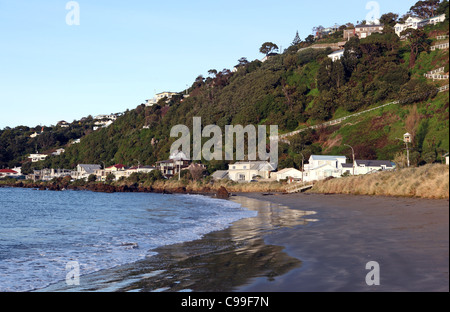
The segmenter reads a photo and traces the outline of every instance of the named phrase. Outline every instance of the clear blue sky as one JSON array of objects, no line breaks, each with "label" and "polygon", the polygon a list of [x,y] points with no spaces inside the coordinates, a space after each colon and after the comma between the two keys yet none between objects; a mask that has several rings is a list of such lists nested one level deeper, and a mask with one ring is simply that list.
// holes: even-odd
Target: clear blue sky
[{"label": "clear blue sky", "polygon": [[[232,68],[242,56],[251,60],[263,58],[259,51],[262,42],[271,41],[285,48],[289,46],[298,30],[302,39],[311,34],[313,26],[329,26],[364,20],[369,12],[365,6],[370,1],[352,0],[339,1],[331,0],[306,1],[298,0],[280,0],[238,1],[234,0],[146,1],[79,0],[80,14],[80,25],[68,26],[65,17],[73,11],[66,9],[67,0],[0,0],[0,127],[23,125],[30,126],[55,124],[62,119],[71,122],[84,116],[120,112],[134,108],[153,96],[155,92],[184,90],[200,74],[207,76],[208,69]],[[405,14],[416,0],[379,0],[380,13],[392,12]]]}]

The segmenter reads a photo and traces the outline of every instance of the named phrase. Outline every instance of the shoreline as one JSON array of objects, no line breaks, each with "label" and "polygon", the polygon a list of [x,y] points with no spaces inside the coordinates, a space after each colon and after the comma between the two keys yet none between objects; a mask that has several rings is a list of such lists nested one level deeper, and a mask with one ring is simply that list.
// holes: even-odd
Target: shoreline
[{"label": "shoreline", "polygon": [[142,260],[135,262],[81,276],[79,286],[68,286],[61,281],[44,288],[35,290],[35,292],[53,292],[68,291],[75,292],[94,291],[133,292],[137,291],[150,292],[226,292],[235,291],[239,287],[247,284],[254,278],[264,278],[270,281],[276,277],[302,265],[301,260],[287,255],[283,250],[283,246],[267,244],[264,240],[264,236],[287,226],[305,225],[316,220],[307,218],[313,212],[302,212],[291,210],[284,206],[241,196],[232,196],[230,200],[241,204],[242,208],[258,211],[258,216],[242,219],[232,223],[228,228],[208,233],[198,240],[163,246],[147,251],[156,254]]},{"label": "shoreline", "polygon": [[[449,253],[448,200],[436,200],[359,195],[283,194],[240,193],[230,199],[239,202],[248,209],[259,209],[258,217],[239,220],[226,229],[206,234],[199,240],[152,249],[158,254],[141,261],[91,274],[82,278],[81,286],[75,289],[60,283],[37,291],[83,291],[208,292],[322,292],[341,291],[346,292],[437,291],[449,291],[448,261]],[[364,280],[368,272],[365,265],[370,261],[376,261],[380,264],[381,286],[368,286]],[[83,286],[83,278],[88,283]]]}]

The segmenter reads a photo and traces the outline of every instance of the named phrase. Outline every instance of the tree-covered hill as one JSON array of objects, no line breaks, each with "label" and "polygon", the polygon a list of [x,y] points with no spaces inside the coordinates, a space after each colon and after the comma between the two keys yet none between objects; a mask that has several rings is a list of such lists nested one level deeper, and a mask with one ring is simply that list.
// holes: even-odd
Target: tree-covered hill
[{"label": "tree-covered hill", "polygon": [[[414,135],[414,143],[412,155],[413,163],[421,164],[439,161],[442,154],[449,151],[448,119],[449,105],[448,92],[438,93],[436,89],[449,81],[434,81],[423,77],[426,72],[443,67],[448,74],[449,49],[431,51],[430,47],[436,43],[438,35],[448,35],[448,16],[444,23],[407,33],[409,39],[402,41],[388,25],[382,33],[372,35],[364,39],[352,38],[346,44],[343,58],[333,63],[329,57],[331,49],[301,49],[313,45],[311,38],[304,42],[294,39],[293,45],[280,54],[271,56],[264,62],[257,60],[250,62],[241,57],[235,72],[225,69],[221,71],[210,70],[208,77],[199,76],[188,90],[190,97],[175,97],[167,104],[163,101],[149,108],[143,105],[127,111],[110,126],[93,132],[83,137],[80,144],[67,146],[65,154],[34,164],[25,164],[24,168],[29,171],[34,167],[72,168],[79,163],[94,163],[108,165],[116,163],[150,165],[167,158],[174,138],[170,138],[170,130],[174,125],[183,124],[192,129],[192,117],[202,117],[202,125],[217,124],[223,129],[225,125],[278,125],[280,132],[284,133],[344,116],[389,102],[397,100],[401,103],[365,114],[333,127],[304,132],[291,138],[291,145],[279,144],[280,167],[301,167],[301,152],[306,158],[312,153],[337,154],[351,156],[351,152],[344,144],[353,145],[357,158],[401,160],[404,147],[398,139],[407,131]],[[214,161],[209,163],[209,171],[227,167],[225,162]],[[13,136],[6,144],[6,150],[22,142]],[[5,143],[0,144],[0,160],[5,163]],[[33,148],[28,144],[28,149],[15,151],[19,153],[29,153]],[[399,17],[383,15],[395,21]],[[58,144],[63,145],[66,140],[60,140]]]}]

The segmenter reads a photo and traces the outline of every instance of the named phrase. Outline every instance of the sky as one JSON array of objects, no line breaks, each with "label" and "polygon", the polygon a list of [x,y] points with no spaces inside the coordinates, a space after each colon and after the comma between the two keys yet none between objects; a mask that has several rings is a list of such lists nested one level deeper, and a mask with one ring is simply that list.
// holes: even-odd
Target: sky
[{"label": "sky", "polygon": [[250,61],[263,58],[258,50],[265,41],[273,42],[283,49],[288,48],[298,31],[302,40],[311,34],[314,26],[322,25],[326,27],[349,22],[355,23],[374,15],[392,12],[404,15],[417,0],[381,0],[377,1],[347,0],[343,1],[327,0],[306,1],[300,0],[249,0],[173,0],[169,1],[139,0],[122,1],[90,0],[69,1],[63,0],[0,0],[0,129],[22,125],[33,127],[39,125],[53,125],[62,120],[70,122],[87,116],[122,112],[134,108],[160,92],[167,91],[180,92],[191,86],[197,76],[207,76],[210,69],[220,70],[233,68],[241,57],[245,57]]}]

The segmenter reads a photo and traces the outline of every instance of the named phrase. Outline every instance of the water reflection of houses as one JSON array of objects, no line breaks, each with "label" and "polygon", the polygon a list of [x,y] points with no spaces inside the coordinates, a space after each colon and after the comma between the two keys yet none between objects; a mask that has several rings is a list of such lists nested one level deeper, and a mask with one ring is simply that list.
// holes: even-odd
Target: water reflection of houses
[{"label": "water reflection of houses", "polygon": [[258,215],[255,217],[246,219],[241,222],[236,223],[231,229],[233,233],[232,237],[237,240],[246,239],[250,239],[253,237],[258,237],[262,234],[255,231],[265,232],[279,228],[290,227],[301,225],[306,225],[311,222],[315,222],[319,220],[309,217],[317,213],[313,211],[306,211],[295,209],[291,209],[285,206],[264,201],[257,200],[245,197],[239,197],[233,197],[233,201],[237,202],[247,209],[258,211]]}]

